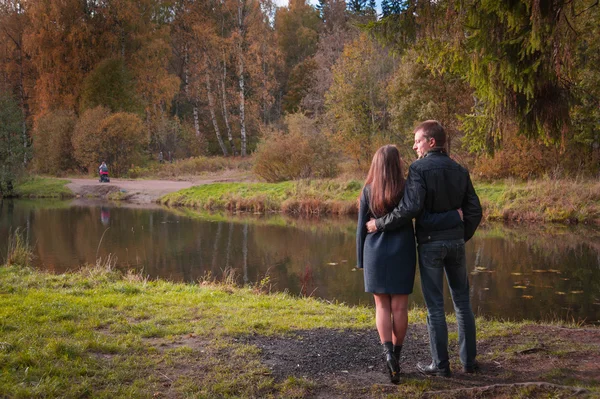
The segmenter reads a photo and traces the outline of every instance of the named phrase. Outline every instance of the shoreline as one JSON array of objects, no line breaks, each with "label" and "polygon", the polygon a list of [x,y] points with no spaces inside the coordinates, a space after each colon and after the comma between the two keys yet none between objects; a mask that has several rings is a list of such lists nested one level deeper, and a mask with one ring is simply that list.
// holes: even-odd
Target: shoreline
[{"label": "shoreline", "polygon": [[[237,182],[217,178],[210,179],[181,181],[161,180],[129,180],[115,179],[108,183],[100,183],[94,179],[70,179],[34,178],[16,189],[18,198],[95,198],[136,203],[157,203],[175,208],[184,207],[200,210],[263,213],[280,213],[291,216],[314,217],[345,215],[356,215],[356,203],[361,187],[361,182],[354,180],[344,181],[330,180],[293,181],[277,183]],[[521,183],[510,180],[494,182],[473,182],[482,204],[484,221],[571,224],[600,226],[600,182],[593,181],[579,182],[567,180],[561,181],[551,181],[539,180]]]}]

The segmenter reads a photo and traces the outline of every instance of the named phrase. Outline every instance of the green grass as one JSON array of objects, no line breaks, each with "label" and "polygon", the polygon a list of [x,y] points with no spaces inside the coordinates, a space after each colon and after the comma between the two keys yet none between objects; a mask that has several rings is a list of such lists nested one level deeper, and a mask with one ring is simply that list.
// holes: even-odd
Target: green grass
[{"label": "green grass", "polygon": [[356,212],[356,203],[361,187],[361,183],[357,181],[346,182],[331,180],[313,180],[311,181],[292,181],[277,183],[216,183],[193,187],[163,196],[159,201],[163,204],[173,206],[186,206],[204,209],[219,209],[242,210],[265,212],[274,212],[281,211],[294,214],[347,214]]},{"label": "green grass", "polygon": [[[249,335],[269,336],[293,334],[296,330],[317,329],[375,329],[373,308],[329,303],[312,298],[296,298],[284,293],[265,293],[259,285],[238,288],[226,283],[186,284],[147,280],[136,274],[115,272],[108,261],[104,266],[87,267],[73,273],[54,275],[18,266],[0,266],[0,397],[16,398],[47,397],[148,398],[158,393],[159,397],[236,398],[265,397],[306,398],[323,389],[323,383],[292,375],[278,382],[274,379],[269,368],[262,363],[260,349],[238,338]],[[512,323],[477,319],[479,339],[496,342],[509,335],[520,337],[522,328],[537,324],[529,322]],[[417,397],[431,389],[444,389],[443,385],[432,385],[429,379],[407,378],[396,393],[386,397]],[[424,324],[426,312],[419,307],[409,312],[409,325]],[[327,389],[342,393],[356,390],[355,385],[332,381]],[[368,397],[382,397],[386,393],[375,386],[361,386]],[[556,350],[573,349],[563,341]],[[498,353],[481,355],[501,357],[507,355]],[[449,323],[455,323],[454,317],[448,317]]]},{"label": "green grass", "polygon": [[[146,281],[134,275],[124,276],[104,268],[89,268],[74,274],[52,275],[12,266],[0,269],[0,397],[77,397],[93,395],[97,397],[151,397],[163,381],[158,369],[173,362],[190,368],[190,372],[169,376],[175,389],[183,395],[195,395],[199,397],[261,397],[279,390],[287,392],[309,389],[311,385],[303,381],[277,385],[259,360],[257,348],[232,341],[232,337],[249,334],[286,334],[298,329],[323,328],[371,328],[373,324],[372,311],[368,309],[329,304],[310,298],[298,299],[285,294],[263,294],[251,287],[243,288],[209,284],[197,285],[175,284],[163,281]],[[174,340],[191,336],[199,338],[187,346],[174,347]],[[223,362],[224,356],[232,361]]]},{"label": "green grass", "polygon": [[43,177],[34,176],[36,177],[31,177],[19,182],[15,186],[14,191],[15,197],[28,198],[66,198],[73,197],[74,195],[71,190],[66,187],[66,185],[70,180]]}]

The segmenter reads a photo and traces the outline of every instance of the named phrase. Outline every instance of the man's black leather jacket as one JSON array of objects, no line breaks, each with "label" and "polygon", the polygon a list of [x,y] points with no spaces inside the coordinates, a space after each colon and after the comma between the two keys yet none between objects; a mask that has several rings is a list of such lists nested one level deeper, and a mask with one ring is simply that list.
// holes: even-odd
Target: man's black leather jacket
[{"label": "man's black leather jacket", "polygon": [[[431,241],[450,240],[464,238],[465,242],[473,236],[482,218],[482,210],[479,199],[474,190],[468,171],[449,157],[443,150],[432,149],[422,158],[411,164],[403,197],[399,205],[390,213],[376,220],[376,224],[379,231],[392,230],[416,218],[416,233],[419,244]],[[464,222],[449,229],[439,230],[430,226],[425,228],[419,221],[422,212],[426,210],[430,213],[437,213],[453,210],[462,208]]]}]

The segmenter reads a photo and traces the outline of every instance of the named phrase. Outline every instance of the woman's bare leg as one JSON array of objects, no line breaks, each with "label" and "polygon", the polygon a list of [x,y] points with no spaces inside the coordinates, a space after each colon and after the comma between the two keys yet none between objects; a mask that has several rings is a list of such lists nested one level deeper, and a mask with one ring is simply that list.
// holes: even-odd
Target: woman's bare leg
[{"label": "woman's bare leg", "polygon": [[382,344],[386,342],[392,342],[392,318],[391,320],[392,303],[391,296],[387,294],[374,294],[375,303],[376,309],[376,324],[377,328],[380,338]]},{"label": "woman's bare leg", "polygon": [[392,325],[393,337],[393,341],[394,345],[402,345],[404,341],[408,325],[408,295],[391,295],[391,310],[393,321]]}]

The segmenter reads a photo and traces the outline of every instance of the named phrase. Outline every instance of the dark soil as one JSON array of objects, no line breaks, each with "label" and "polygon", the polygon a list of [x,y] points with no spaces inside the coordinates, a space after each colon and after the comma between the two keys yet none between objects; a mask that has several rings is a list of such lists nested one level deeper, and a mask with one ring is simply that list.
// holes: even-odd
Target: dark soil
[{"label": "dark soil", "polygon": [[[452,378],[434,378],[423,376],[416,370],[416,363],[420,361],[429,362],[429,341],[425,325],[410,325],[401,358],[403,384],[427,387],[416,396],[424,395],[446,397],[561,397],[592,397],[600,386],[600,329],[573,329],[554,327],[530,326],[513,335],[478,341],[479,361],[482,369],[476,374],[467,374],[462,371],[456,343],[450,345]],[[382,359],[382,351],[375,329],[366,331],[347,331],[318,329],[297,332],[291,337],[248,336],[238,339],[244,343],[254,345],[261,349],[262,362],[271,368],[273,376],[278,380],[284,380],[290,376],[307,379],[316,383],[314,397],[330,398],[345,397],[378,397],[401,392],[404,387],[390,384]],[[450,325],[450,332],[457,330]]]}]

